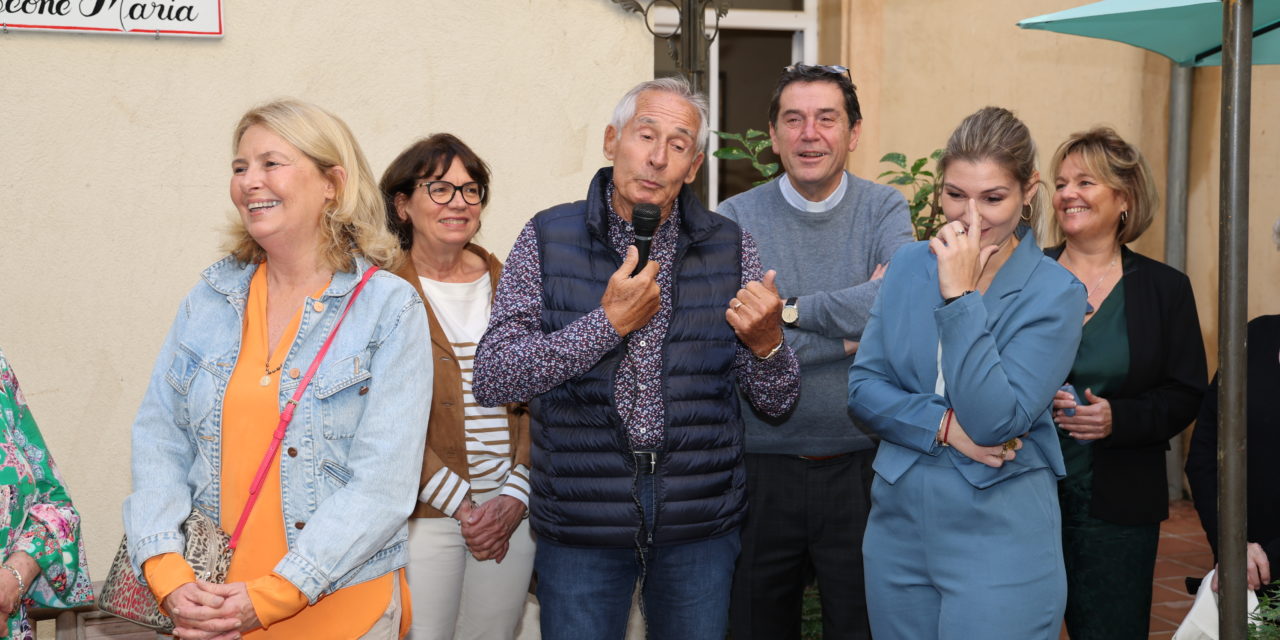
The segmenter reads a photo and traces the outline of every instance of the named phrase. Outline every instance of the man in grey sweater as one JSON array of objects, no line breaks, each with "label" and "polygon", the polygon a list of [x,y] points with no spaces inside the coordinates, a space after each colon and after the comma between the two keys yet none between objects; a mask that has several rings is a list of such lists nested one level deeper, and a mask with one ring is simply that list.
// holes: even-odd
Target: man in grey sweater
[{"label": "man in grey sweater", "polygon": [[748,515],[742,530],[742,547],[735,573],[731,606],[731,633],[734,640],[799,638],[802,590],[808,578],[816,575],[822,598],[824,639],[870,638],[863,587],[861,544],[870,504],[869,492],[876,441],[853,422],[847,410],[847,375],[889,259],[898,248],[914,239],[906,200],[897,190],[853,176],[845,170],[848,156],[857,146],[862,121],[854,86],[845,67],[793,65],[782,73],[770,103],[769,134],[786,174],[720,204],[719,212],[737,222],[756,239],[764,267],[777,270],[776,284],[784,303],[785,336],[801,363],[801,396],[791,414],[775,420],[753,411],[745,400]]}]

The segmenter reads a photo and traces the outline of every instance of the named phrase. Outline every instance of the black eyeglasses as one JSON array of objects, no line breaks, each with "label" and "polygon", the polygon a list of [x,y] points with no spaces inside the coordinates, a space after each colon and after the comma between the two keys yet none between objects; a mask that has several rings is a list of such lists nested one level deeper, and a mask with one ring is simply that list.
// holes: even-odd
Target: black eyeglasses
[{"label": "black eyeglasses", "polygon": [[845,75],[852,84],[851,74],[849,68],[841,65],[820,65],[794,64],[785,67],[784,71],[788,73],[795,72],[803,72],[811,70],[816,70],[827,73],[837,75]]},{"label": "black eyeglasses", "polygon": [[475,182],[471,182],[460,185],[441,180],[435,180],[415,183],[415,188],[425,188],[431,200],[437,204],[446,205],[452,201],[456,192],[461,192],[462,200],[468,204],[477,205],[482,203],[486,191],[485,187]]}]

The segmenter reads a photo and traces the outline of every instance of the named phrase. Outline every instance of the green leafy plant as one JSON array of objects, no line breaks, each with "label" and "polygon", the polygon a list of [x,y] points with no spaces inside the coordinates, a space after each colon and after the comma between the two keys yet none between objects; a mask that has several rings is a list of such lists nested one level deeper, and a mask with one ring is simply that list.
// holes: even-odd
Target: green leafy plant
[{"label": "green leafy plant", "polygon": [[[909,188],[908,203],[916,238],[922,240],[932,237],[944,220],[940,208],[935,208],[933,198],[937,185],[936,162],[943,153],[939,148],[927,157],[918,158],[908,166],[906,154],[893,152],[885,154],[880,162],[892,164],[896,167],[883,172],[877,177],[881,179],[888,178],[885,183]],[[934,162],[935,171],[926,170],[931,158]]]},{"label": "green leafy plant", "polygon": [[1280,640],[1280,599],[1268,590],[1260,596],[1258,608],[1250,614],[1250,624],[1248,634],[1249,640]]},{"label": "green leafy plant", "polygon": [[779,164],[775,162],[769,163],[761,163],[760,158],[761,153],[772,144],[767,133],[753,129],[749,129],[746,133],[742,134],[719,131],[713,132],[723,140],[736,142],[738,146],[725,146],[716,150],[713,155],[717,158],[728,160],[749,160],[762,179],[752,183],[752,186],[757,186],[770,180],[779,171]]},{"label": "green leafy plant", "polygon": [[803,595],[801,621],[801,640],[821,640],[823,636],[822,617],[820,594],[816,585],[811,584],[805,587]]}]

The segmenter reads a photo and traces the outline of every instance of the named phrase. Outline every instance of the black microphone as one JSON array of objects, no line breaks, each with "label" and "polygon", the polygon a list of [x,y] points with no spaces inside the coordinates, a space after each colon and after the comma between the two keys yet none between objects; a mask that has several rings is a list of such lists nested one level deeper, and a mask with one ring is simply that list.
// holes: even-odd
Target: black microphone
[{"label": "black microphone", "polygon": [[646,203],[641,203],[634,206],[632,213],[632,219],[635,235],[635,245],[638,250],[638,262],[631,276],[637,275],[645,266],[648,260],[653,235],[660,222],[661,214],[660,209],[657,205]]}]

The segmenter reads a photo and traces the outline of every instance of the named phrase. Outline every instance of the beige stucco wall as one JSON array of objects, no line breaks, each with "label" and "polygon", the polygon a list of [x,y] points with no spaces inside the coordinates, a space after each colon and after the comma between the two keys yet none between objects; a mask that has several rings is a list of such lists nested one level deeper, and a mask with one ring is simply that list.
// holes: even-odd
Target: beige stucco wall
[{"label": "beige stucco wall", "polygon": [[201,269],[219,257],[219,229],[232,209],[227,196],[231,129],[245,108],[274,97],[292,96],[314,101],[343,117],[355,132],[377,173],[413,138],[437,131],[454,131],[491,163],[495,182],[480,241],[505,255],[520,227],[537,210],[554,203],[583,198],[589,177],[603,162],[600,139],[614,103],[631,84],[652,77],[652,44],[640,18],[604,0],[494,0],[346,3],[276,1],[225,3],[226,38],[214,40],[24,33],[0,35],[5,89],[0,95],[0,344],[16,368],[30,403],[82,514],[94,579],[102,580],[121,534],[120,505],[129,488],[129,428],[164,333],[183,295],[196,282]]},{"label": "beige stucco wall", "polygon": [[[852,67],[861,74],[871,71],[875,79],[860,84],[867,96],[863,141],[854,157],[855,171],[875,176],[881,169],[877,162],[884,152],[900,151],[915,159],[945,145],[948,135],[965,116],[988,104],[1010,108],[1029,126],[1040,150],[1042,170],[1049,185],[1048,162],[1055,147],[1071,133],[1097,124],[1108,124],[1150,156],[1154,170],[1163,175],[1166,140],[1165,118],[1169,75],[1163,58],[1117,43],[1017,28],[1017,20],[1081,4],[1076,0],[969,0],[942,3],[925,0],[852,1],[855,34],[849,52]],[[1163,226],[1156,225],[1139,241],[1139,250],[1161,254]],[[864,10],[872,17],[868,26],[858,17]]]},{"label": "beige stucco wall", "polygon": [[[1188,240],[1188,272],[1196,291],[1202,329],[1206,337],[1211,370],[1216,367],[1217,358],[1219,286],[1218,247],[1219,236],[1221,68],[1204,68],[1195,70],[1193,83]],[[1280,253],[1272,239],[1272,227],[1280,216],[1280,207],[1275,206],[1275,186],[1280,183],[1280,104],[1280,66],[1258,66],[1253,69],[1252,128],[1250,161],[1249,274],[1248,317],[1280,313]]]},{"label": "beige stucco wall", "polygon": [[[861,175],[874,176],[885,168],[877,162],[884,153],[897,150],[917,158],[945,145],[949,133],[966,115],[989,103],[1010,108],[1028,124],[1039,146],[1043,173],[1054,149],[1069,133],[1099,124],[1110,125],[1147,155],[1164,197],[1167,143],[1169,62],[1161,56],[1115,42],[1017,28],[1018,20],[1081,5],[1081,0],[842,0],[850,34],[844,55],[859,85],[865,118],[861,145],[852,157],[851,168]],[[1195,71],[1190,173],[1188,270],[1196,293],[1211,368],[1216,366],[1219,77],[1218,68]],[[1280,143],[1274,126],[1280,116],[1280,68],[1257,67],[1254,75],[1249,314],[1280,313],[1280,298],[1273,283],[1280,274],[1280,257],[1269,237],[1278,214],[1267,187],[1280,179]],[[1132,247],[1160,260],[1165,255],[1163,208],[1155,223]]]}]

